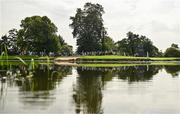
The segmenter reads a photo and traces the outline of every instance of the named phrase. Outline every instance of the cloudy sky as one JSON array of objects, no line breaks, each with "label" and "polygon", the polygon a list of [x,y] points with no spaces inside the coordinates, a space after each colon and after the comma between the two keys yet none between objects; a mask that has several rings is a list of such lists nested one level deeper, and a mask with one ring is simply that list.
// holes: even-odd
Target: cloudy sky
[{"label": "cloudy sky", "polygon": [[69,26],[70,22],[69,17],[74,15],[77,8],[82,8],[86,2],[98,3],[102,5],[105,9],[105,13],[103,17],[105,26],[107,29],[109,37],[110,36],[116,41],[120,40],[125,37],[127,32],[130,31],[143,35],[145,35],[151,39],[157,47],[158,47],[162,50],[164,50],[173,43],[176,43],[180,45],[180,0],[0,0],[0,35],[6,34],[9,29],[15,28],[19,29],[20,21],[28,16],[38,15],[42,16],[46,15],[55,23],[58,28],[58,33],[62,35],[67,42],[75,47],[76,43],[75,39],[72,38],[71,30]]}]

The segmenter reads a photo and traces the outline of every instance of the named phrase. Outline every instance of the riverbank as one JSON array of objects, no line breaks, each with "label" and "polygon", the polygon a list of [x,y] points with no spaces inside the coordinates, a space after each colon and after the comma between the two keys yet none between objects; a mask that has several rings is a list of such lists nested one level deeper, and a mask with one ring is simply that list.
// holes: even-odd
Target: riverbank
[{"label": "riverbank", "polygon": [[9,57],[4,56],[0,58],[0,61],[6,61],[8,58],[8,61],[16,61],[20,59],[24,60],[25,61],[31,61],[33,59],[35,61],[49,61],[57,63],[68,63],[85,64],[119,64],[150,64],[154,63],[159,64],[166,64],[171,63],[176,64],[180,64],[180,57],[146,57],[138,57],[124,56],[112,55],[94,56],[78,56],[60,57],[51,57],[45,56],[41,57],[37,56],[22,56],[16,55],[18,56],[7,56]]},{"label": "riverbank", "polygon": [[76,66],[91,67],[111,67],[128,66],[145,65],[180,65],[180,58],[174,58],[156,57],[135,57],[119,56],[111,55],[107,55],[105,56],[88,56],[70,57],[59,57],[54,60],[55,64],[60,65]]},{"label": "riverbank", "polygon": [[138,57],[126,56],[110,55],[106,55],[102,56],[82,56],[77,59],[77,61],[81,62],[85,61],[83,62],[94,61],[98,61],[96,62],[100,61],[98,62],[105,61],[180,61],[180,57]]}]

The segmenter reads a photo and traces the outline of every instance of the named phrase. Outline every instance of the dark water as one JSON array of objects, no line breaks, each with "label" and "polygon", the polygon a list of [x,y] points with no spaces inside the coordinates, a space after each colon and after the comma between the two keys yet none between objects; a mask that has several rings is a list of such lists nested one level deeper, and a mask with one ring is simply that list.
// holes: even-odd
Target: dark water
[{"label": "dark water", "polygon": [[108,68],[100,68],[78,67],[78,68],[66,66],[61,66],[51,65],[53,66],[37,65],[34,70],[28,68],[24,66],[12,66],[9,68],[0,66],[0,109],[0,114],[7,113],[16,113],[18,114],[23,113],[30,114],[35,113],[50,114],[54,113],[59,114],[129,114],[180,114],[180,66],[143,66]]}]

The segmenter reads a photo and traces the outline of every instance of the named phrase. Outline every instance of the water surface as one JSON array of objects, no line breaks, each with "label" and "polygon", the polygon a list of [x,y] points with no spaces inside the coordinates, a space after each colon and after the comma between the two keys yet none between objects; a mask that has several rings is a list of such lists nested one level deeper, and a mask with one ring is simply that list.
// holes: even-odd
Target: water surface
[{"label": "water surface", "polygon": [[28,67],[20,65],[14,65],[9,68],[2,66],[0,68],[0,114],[13,113],[18,113],[16,114],[24,113],[28,114],[33,113],[52,114],[50,113],[71,114],[86,114],[90,113],[97,114],[180,114],[180,66],[134,66],[103,68],[81,67],[59,66],[53,65],[49,66],[43,65],[39,65],[33,70]]}]

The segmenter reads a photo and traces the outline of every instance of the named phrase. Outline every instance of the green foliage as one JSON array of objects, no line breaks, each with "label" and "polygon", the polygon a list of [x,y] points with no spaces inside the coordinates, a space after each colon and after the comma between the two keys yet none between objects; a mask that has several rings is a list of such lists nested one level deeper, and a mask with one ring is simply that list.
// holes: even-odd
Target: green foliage
[{"label": "green foliage", "polygon": [[3,53],[5,50],[4,46],[5,47],[7,47],[9,43],[9,39],[8,39],[7,35],[5,35],[1,37],[0,42],[0,48],[1,48],[0,52]]},{"label": "green foliage", "polygon": [[103,15],[104,11],[103,7],[99,4],[86,3],[84,6],[84,9],[82,9],[78,8],[74,17],[70,17],[70,19],[72,20],[72,24],[71,22],[70,26],[73,30],[73,32],[72,33],[74,38],[77,38],[77,47],[78,45],[77,51],[78,53],[85,52],[95,51],[102,50],[103,39],[106,33],[106,31],[103,24],[102,13]]},{"label": "green foliage", "polygon": [[167,48],[164,54],[165,57],[180,57],[180,47],[179,49],[177,44],[172,44],[170,48]]},{"label": "green foliage", "polygon": [[67,45],[63,45],[61,48],[60,54],[63,56],[68,56],[73,55],[72,46],[65,44]]},{"label": "green foliage", "polygon": [[111,51],[115,50],[115,47],[113,39],[107,36],[105,36],[104,41],[103,47],[103,51]]},{"label": "green foliage", "polygon": [[127,34],[127,38],[125,38],[120,41],[116,42],[116,46],[118,51],[123,55],[136,56],[147,56],[147,55],[152,57],[157,56],[161,56],[161,54],[158,49],[158,48],[154,46],[151,40],[145,36],[140,36],[137,34],[131,33],[133,32],[128,32]]},{"label": "green foliage", "polygon": [[59,40],[56,34],[57,30],[57,28],[51,21],[48,17],[44,16],[43,17],[37,16],[33,16],[31,17],[27,17],[23,20],[21,21],[21,25],[20,25],[22,29],[19,30],[18,39],[18,45],[24,54],[26,54],[28,51],[33,52],[37,52],[39,55],[41,51],[47,54],[50,52],[56,52],[59,50],[60,44]]},{"label": "green foliage", "polygon": [[[49,52],[53,52],[55,55],[59,55],[63,52],[64,53],[62,49],[63,49],[68,46],[60,35],[59,36],[55,33],[57,33],[57,28],[51,21],[48,17],[44,16],[34,16],[30,17],[27,17],[23,20],[21,22],[21,29],[19,30],[13,29],[8,32],[8,35],[4,35],[0,40],[0,51],[1,53],[5,51],[4,48],[5,46],[7,49],[9,54],[11,55],[15,54],[14,55],[20,54],[21,55],[27,55],[31,53],[31,54],[36,55],[47,55],[51,53]],[[69,49],[67,53],[72,52],[72,48],[67,48]]]},{"label": "green foliage", "polygon": [[61,46],[60,51],[60,55],[64,56],[68,56],[73,55],[73,47],[67,44],[61,36],[60,35],[58,36],[60,41]]},{"label": "green foliage", "polygon": [[20,61],[25,65],[27,65],[27,63],[21,58],[17,56],[13,58],[20,60],[18,61]]},{"label": "green foliage", "polygon": [[3,47],[6,47],[8,51],[9,54],[16,54],[17,52],[17,38],[16,40],[17,36],[17,30],[16,29],[13,29],[9,30],[8,34],[1,37],[0,42],[0,52],[6,51],[4,50],[5,48]]},{"label": "green foliage", "polygon": [[171,46],[171,47],[178,48],[179,48],[178,44],[174,44],[174,42]]},{"label": "green foliage", "polygon": [[[7,65],[8,63],[8,57],[9,59],[7,48],[5,44],[4,46],[4,50],[5,51],[1,52],[0,60],[5,59]],[[1,65],[3,65],[3,61],[1,61]]]}]

